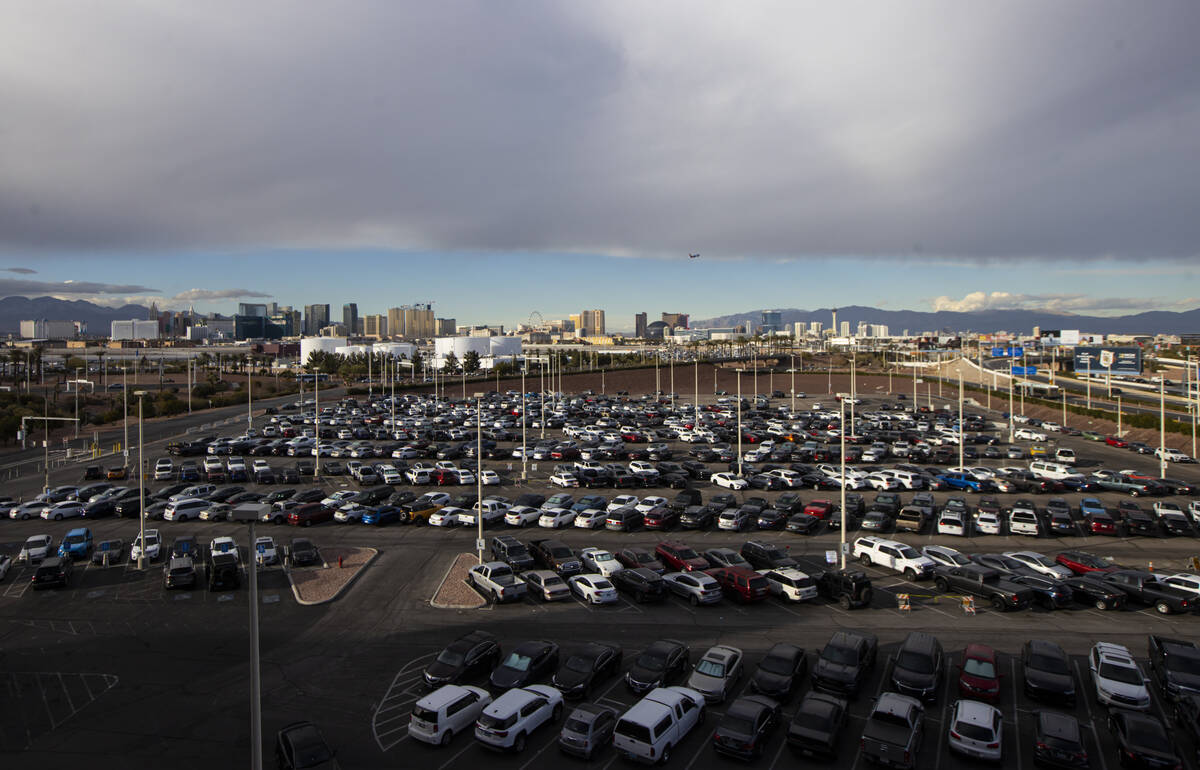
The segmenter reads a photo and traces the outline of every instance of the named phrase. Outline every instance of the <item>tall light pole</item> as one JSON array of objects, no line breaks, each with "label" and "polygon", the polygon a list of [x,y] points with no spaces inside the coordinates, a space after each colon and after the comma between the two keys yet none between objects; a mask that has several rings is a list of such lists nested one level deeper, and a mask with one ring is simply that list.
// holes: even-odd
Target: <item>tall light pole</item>
[{"label": "tall light pole", "polygon": [[257,577],[258,567],[256,545],[255,524],[259,514],[254,506],[236,506],[231,513],[231,520],[249,525],[250,563],[247,567],[249,588],[249,599],[251,650],[251,670],[250,674],[251,702],[251,726],[252,770],[262,770],[261,692],[260,641],[258,607],[259,601]]},{"label": "tall light pole", "polygon": [[521,478],[524,483],[527,479],[527,448],[526,425],[527,397],[526,392],[525,379],[528,360],[523,363],[521,374],[521,394],[520,398],[521,410],[522,449],[521,453],[522,463],[522,473]]},{"label": "tall light pole", "polygon": [[856,351],[852,349],[850,377],[850,427],[852,432],[852,436],[856,434],[855,404],[856,396]]},{"label": "tall light pole", "polygon": [[78,438],[79,432],[79,400],[80,378],[79,374],[80,370],[77,366],[75,370],[76,376],[74,385],[75,395],[75,437]]},{"label": "tall light pole", "polygon": [[124,437],[123,449],[124,461],[124,468],[128,467],[130,454],[129,445],[128,399],[127,380],[127,367],[123,361],[122,368],[122,384]]},{"label": "tall light pole", "polygon": [[698,356],[694,360],[694,430],[699,428],[700,422],[699,391],[698,382]]},{"label": "tall light pole", "polygon": [[1122,434],[1122,414],[1121,395],[1118,394],[1116,397],[1117,403],[1117,414],[1118,418],[1117,435],[1119,438]]},{"label": "tall light pole", "polygon": [[964,451],[965,437],[963,408],[964,404],[963,391],[963,381],[961,369],[960,368],[958,380],[958,423],[959,465],[960,468],[964,467]]},{"label": "tall light pole", "polygon": [[252,429],[252,357],[246,356],[247,366],[247,392],[248,398],[247,405],[248,409],[247,414],[247,436]]},{"label": "tall light pole", "polygon": [[839,548],[841,569],[846,569],[846,522],[848,515],[846,508],[846,478],[845,455],[845,404],[844,399],[840,404],[840,423],[839,427],[840,441],[840,542]]},{"label": "tall light pole", "polygon": [[1160,478],[1165,478],[1167,464],[1165,450],[1165,377],[1160,375],[1160,447],[1159,456]]},{"label": "tall light pole", "polygon": [[320,371],[314,372],[314,430],[315,444],[314,483],[319,483],[320,473],[320,418],[319,393]]},{"label": "tall light pole", "polygon": [[790,403],[791,401],[790,409],[792,413],[795,413],[795,396],[796,392],[795,385],[795,356],[791,355],[792,365],[789,371],[791,375],[791,396]]},{"label": "tall light pole", "polygon": [[1009,444],[1013,443],[1015,432],[1013,408],[1014,401],[1013,397],[1014,383],[1013,373],[1012,356],[1008,356],[1009,366],[1009,407],[1008,411],[1009,415]]},{"label": "tall light pole", "polygon": [[145,536],[145,522],[146,518],[145,505],[145,482],[143,448],[143,398],[147,391],[138,391],[134,394],[138,399],[138,438],[139,442],[137,475],[139,484],[139,540],[141,547],[139,552],[138,565],[139,570],[145,570],[146,541]]},{"label": "tall light pole", "polygon": [[476,401],[477,421],[477,436],[476,455],[477,463],[476,474],[477,496],[476,506],[477,536],[476,547],[479,563],[483,564],[483,549],[484,545],[483,530],[482,463],[482,434],[481,427],[482,403],[478,397]]},{"label": "tall light pole", "polygon": [[669,359],[669,376],[671,392],[670,400],[672,412],[674,410],[675,404],[675,392],[673,372],[674,350],[672,347],[671,351],[671,355]]},{"label": "tall light pole", "polygon": [[737,369],[737,400],[736,404],[737,416],[737,452],[738,474],[740,479],[742,476],[742,465],[743,461],[742,452],[742,432],[741,421],[742,403],[740,383],[740,376],[744,369]]}]

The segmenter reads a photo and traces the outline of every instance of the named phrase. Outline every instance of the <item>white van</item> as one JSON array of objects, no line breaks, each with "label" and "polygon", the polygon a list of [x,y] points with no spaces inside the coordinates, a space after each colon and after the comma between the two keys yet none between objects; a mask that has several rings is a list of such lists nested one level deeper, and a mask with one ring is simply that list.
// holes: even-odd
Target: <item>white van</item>
[{"label": "white van", "polygon": [[705,699],[699,692],[685,687],[674,686],[656,688],[622,715],[615,729],[613,741],[618,753],[628,759],[648,763],[665,764],[669,759],[671,750],[685,739],[687,735],[703,718]]},{"label": "white van", "polygon": [[1071,477],[1077,475],[1077,471],[1072,467],[1056,461],[1044,460],[1034,460],[1029,465],[1029,471],[1037,478],[1060,481]]},{"label": "white van", "polygon": [[412,711],[408,731],[410,736],[420,741],[436,745],[446,745],[452,740],[453,736],[470,730],[482,712],[492,701],[492,697],[486,690],[471,686],[451,685],[443,686],[418,701]]},{"label": "white van", "polygon": [[196,497],[170,502],[163,512],[163,519],[167,521],[177,521],[198,520],[202,512],[210,507],[210,502]]}]

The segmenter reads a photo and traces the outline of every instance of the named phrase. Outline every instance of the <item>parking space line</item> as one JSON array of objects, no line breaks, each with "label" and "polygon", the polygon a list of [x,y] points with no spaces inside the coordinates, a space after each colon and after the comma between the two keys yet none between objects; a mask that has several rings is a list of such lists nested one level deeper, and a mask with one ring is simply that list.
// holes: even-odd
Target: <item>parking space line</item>
[{"label": "parking space line", "polygon": [[478,743],[477,742],[472,735],[470,739],[463,748],[458,751],[445,762],[439,766],[439,770],[444,770],[451,765],[460,757],[474,746]]}]

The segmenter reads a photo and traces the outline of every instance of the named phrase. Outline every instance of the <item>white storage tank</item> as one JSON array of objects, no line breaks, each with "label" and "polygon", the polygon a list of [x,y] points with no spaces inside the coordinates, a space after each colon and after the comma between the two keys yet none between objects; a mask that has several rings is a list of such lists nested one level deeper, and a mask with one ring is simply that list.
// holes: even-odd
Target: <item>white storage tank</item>
[{"label": "white storage tank", "polygon": [[346,346],[348,340],[343,337],[305,337],[300,340],[300,359],[301,363],[307,362],[312,352],[319,351],[332,354],[336,352],[337,348]]},{"label": "white storage tank", "polygon": [[489,338],[490,343],[490,354],[496,357],[505,358],[513,356],[521,356],[523,353],[523,340],[519,337],[493,337]]},{"label": "white storage tank", "polygon": [[408,343],[384,342],[378,342],[373,347],[374,351],[377,355],[390,356],[398,359],[403,358],[411,359],[416,348],[415,345]]}]

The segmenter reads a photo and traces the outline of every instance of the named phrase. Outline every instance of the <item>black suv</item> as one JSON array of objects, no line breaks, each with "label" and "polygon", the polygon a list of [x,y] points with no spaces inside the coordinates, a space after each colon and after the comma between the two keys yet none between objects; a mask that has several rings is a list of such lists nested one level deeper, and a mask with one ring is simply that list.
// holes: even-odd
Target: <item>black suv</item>
[{"label": "black suv", "polygon": [[240,575],[237,557],[227,553],[210,554],[207,566],[208,576],[208,590],[217,591],[235,589],[240,586]]},{"label": "black suv", "polygon": [[665,599],[666,594],[665,580],[656,572],[648,568],[641,567],[630,569],[621,569],[608,578],[617,589],[632,594],[637,602],[642,602]]},{"label": "black suv", "polygon": [[941,679],[944,661],[944,656],[942,646],[937,638],[931,634],[923,632],[911,632],[902,644],[897,652],[892,671],[891,680],[894,691],[914,697],[924,702],[935,701]]},{"label": "black suv", "polygon": [[824,598],[838,602],[843,609],[847,609],[869,606],[873,593],[872,585],[866,573],[859,570],[825,570],[813,575],[820,595]]},{"label": "black suv", "polygon": [[189,555],[174,555],[165,561],[163,568],[163,585],[165,589],[178,588],[190,588],[194,586],[196,578],[196,573],[193,558]]},{"label": "black suv", "polygon": [[290,559],[293,566],[302,566],[316,564],[320,564],[321,561],[318,550],[314,544],[306,538],[293,538],[289,548]]},{"label": "black suv", "polygon": [[855,696],[866,680],[876,661],[878,641],[874,634],[850,630],[835,632],[830,640],[820,652],[812,672],[812,684],[814,689],[844,696]]},{"label": "black suv", "polygon": [[491,553],[494,560],[502,561],[508,564],[515,571],[533,568],[536,564],[526,545],[511,535],[499,535],[492,538],[491,545]]},{"label": "black suv", "polygon": [[785,549],[773,544],[762,541],[752,541],[745,542],[742,547],[740,553],[750,564],[755,569],[770,569],[799,566],[797,561],[789,556]]},{"label": "black suv", "polygon": [[32,582],[34,589],[40,589],[50,587],[65,587],[68,583],[73,572],[74,562],[69,558],[55,556],[46,558],[42,561],[33,575]]}]

